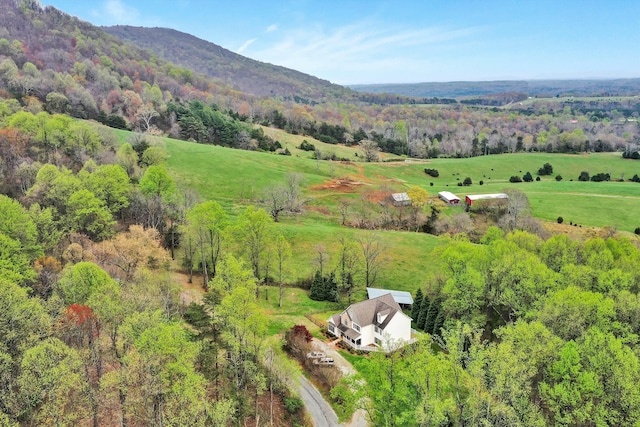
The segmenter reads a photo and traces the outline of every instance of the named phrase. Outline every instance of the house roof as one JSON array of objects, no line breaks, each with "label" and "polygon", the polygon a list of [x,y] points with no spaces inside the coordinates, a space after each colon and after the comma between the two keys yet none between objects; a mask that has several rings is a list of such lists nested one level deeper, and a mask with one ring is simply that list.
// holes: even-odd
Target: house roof
[{"label": "house roof", "polygon": [[[347,314],[351,319],[353,321],[362,327],[373,324],[383,329],[398,312],[402,313],[400,307],[391,294],[387,293],[378,297],[353,304],[346,309]],[[382,323],[378,323],[376,316],[378,312],[388,311],[389,313]]]},{"label": "house roof", "polygon": [[410,292],[391,290],[375,288],[366,288],[369,299],[375,298],[387,294],[391,294],[394,300],[399,304],[403,304],[410,305],[414,302]]},{"label": "house roof", "polygon": [[412,201],[406,192],[403,193],[395,193],[391,194],[391,198],[392,197],[394,201],[399,202],[407,202]]}]

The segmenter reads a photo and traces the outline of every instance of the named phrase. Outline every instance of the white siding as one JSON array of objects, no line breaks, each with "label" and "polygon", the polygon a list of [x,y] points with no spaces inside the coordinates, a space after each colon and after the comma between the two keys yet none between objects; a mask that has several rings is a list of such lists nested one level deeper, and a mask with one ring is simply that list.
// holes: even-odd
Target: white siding
[{"label": "white siding", "polygon": [[390,321],[385,328],[383,332],[384,337],[383,342],[387,346],[387,340],[389,346],[393,347],[399,343],[402,342],[406,343],[410,341],[411,337],[411,319],[407,316],[400,312],[398,312]]}]

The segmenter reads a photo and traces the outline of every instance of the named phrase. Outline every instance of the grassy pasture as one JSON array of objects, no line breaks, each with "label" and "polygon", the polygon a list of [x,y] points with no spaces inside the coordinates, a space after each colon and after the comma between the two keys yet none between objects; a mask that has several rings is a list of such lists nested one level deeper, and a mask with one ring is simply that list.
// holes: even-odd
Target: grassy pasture
[{"label": "grassy pasture", "polygon": [[[293,255],[286,273],[287,282],[309,279],[313,272],[318,245],[323,245],[329,255],[327,272],[337,264],[340,235],[355,239],[368,233],[376,234],[387,249],[383,257],[383,264],[375,286],[414,291],[417,286],[424,286],[439,269],[439,262],[430,256],[434,248],[444,244],[444,240],[425,234],[390,231],[368,232],[341,226],[338,203],[342,199],[351,199],[356,205],[363,193],[370,191],[404,191],[414,185],[424,187],[434,198],[438,191],[449,190],[463,197],[469,194],[500,192],[508,188],[518,188],[528,194],[535,217],[553,222],[561,215],[567,223],[572,222],[587,227],[613,226],[620,230],[632,232],[640,223],[636,214],[640,209],[640,184],[626,182],[577,182],[580,172],[586,169],[591,175],[606,171],[614,180],[623,176],[627,179],[640,172],[640,162],[622,159],[619,153],[599,153],[579,155],[536,153],[498,155],[463,159],[440,159],[387,163],[319,162],[303,155],[282,156],[271,153],[251,152],[186,142],[165,138],[159,138],[169,154],[168,167],[179,184],[193,188],[205,199],[217,200],[234,216],[244,205],[256,203],[264,187],[282,182],[289,172],[304,173],[304,190],[307,201],[305,214],[284,216],[277,226],[292,244]],[[510,175],[524,175],[528,170],[535,178],[538,169],[548,162],[554,167],[553,175],[542,177],[540,182],[513,184],[508,182]],[[304,138],[273,130],[275,139],[297,145]],[[328,185],[338,178],[346,177],[357,184],[350,188]],[[434,179],[423,172],[425,167],[439,169],[440,176]],[[474,183],[468,187],[457,186],[467,175]],[[321,142],[306,138],[310,142],[324,148]],[[119,132],[121,139],[125,140],[129,133]],[[556,182],[554,178],[559,173],[564,181]],[[353,152],[353,148],[335,147]]]}]

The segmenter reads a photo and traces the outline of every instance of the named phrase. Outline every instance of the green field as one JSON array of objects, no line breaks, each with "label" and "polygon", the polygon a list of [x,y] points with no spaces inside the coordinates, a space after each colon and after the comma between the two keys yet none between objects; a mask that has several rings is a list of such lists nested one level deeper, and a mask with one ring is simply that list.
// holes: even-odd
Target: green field
[{"label": "green field", "polygon": [[[609,173],[613,179],[630,178],[640,171],[640,162],[622,159],[620,153],[600,153],[577,155],[534,153],[495,155],[464,159],[441,159],[375,163],[334,162],[318,161],[309,158],[310,153],[292,149],[292,156],[236,150],[163,138],[159,138],[169,154],[168,167],[179,185],[195,189],[205,200],[217,200],[233,216],[244,206],[257,203],[264,188],[272,184],[283,182],[288,172],[302,173],[307,209],[303,214],[284,216],[277,226],[292,244],[293,254],[286,276],[288,283],[309,279],[313,273],[317,245],[323,245],[329,255],[329,270],[337,263],[338,240],[342,235],[355,239],[367,233],[375,233],[387,248],[376,286],[412,291],[430,282],[441,266],[431,255],[432,250],[445,241],[427,234],[392,231],[365,231],[341,226],[337,206],[339,199],[348,198],[357,203],[361,193],[372,191],[404,191],[414,185],[422,186],[435,198],[439,191],[448,190],[462,197],[469,194],[493,193],[516,187],[529,195],[533,215],[543,220],[554,221],[561,215],[567,223],[572,222],[587,227],[611,226],[621,231],[633,232],[640,224],[636,214],[640,209],[640,184],[628,182],[577,182],[580,172],[586,169],[591,175],[602,172]],[[513,175],[523,176],[528,170],[535,178],[538,169],[548,162],[554,167],[553,175],[542,177],[540,182],[512,184],[507,181]],[[348,192],[320,186],[340,177],[348,177],[359,184]],[[292,147],[304,138],[271,129],[272,136]],[[424,173],[424,167],[439,169],[439,178],[432,178]],[[471,177],[473,184],[468,187],[457,186],[466,177]],[[337,153],[344,149],[345,156],[355,148],[335,147]],[[308,141],[326,149],[325,144],[306,137]],[[559,183],[554,178],[559,174],[564,178]],[[127,132],[119,132],[122,139],[127,137]]]}]

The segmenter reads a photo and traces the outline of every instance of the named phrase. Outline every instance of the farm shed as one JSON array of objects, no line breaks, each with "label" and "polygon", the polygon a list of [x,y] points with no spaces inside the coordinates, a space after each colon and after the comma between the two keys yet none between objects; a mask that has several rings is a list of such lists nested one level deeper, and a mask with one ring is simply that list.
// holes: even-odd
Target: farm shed
[{"label": "farm shed", "polygon": [[438,193],[439,198],[445,202],[449,204],[459,204],[461,199],[459,197],[452,193],[448,191],[442,191]]},{"label": "farm shed", "polygon": [[373,299],[381,296],[387,294],[391,294],[394,300],[403,308],[407,308],[411,306],[414,302],[412,296],[409,292],[376,288],[370,288],[368,287],[366,288],[369,299]]},{"label": "farm shed", "polygon": [[395,193],[391,194],[391,196],[394,206],[409,206],[411,203],[411,199],[406,192],[404,193]]},{"label": "farm shed", "polygon": [[496,193],[494,194],[490,194],[470,195],[466,196],[465,201],[467,205],[467,206],[471,206],[475,201],[480,200],[485,200],[504,199],[508,199],[508,195],[504,193]]}]

